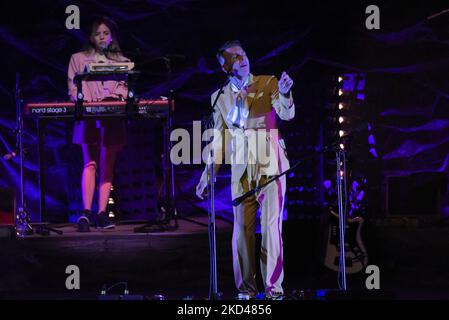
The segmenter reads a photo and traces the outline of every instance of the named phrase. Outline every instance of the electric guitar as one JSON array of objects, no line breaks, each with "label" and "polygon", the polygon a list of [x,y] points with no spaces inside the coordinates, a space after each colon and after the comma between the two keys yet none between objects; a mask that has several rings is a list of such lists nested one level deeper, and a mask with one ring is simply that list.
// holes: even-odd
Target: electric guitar
[{"label": "electric guitar", "polygon": [[[361,229],[364,222],[363,217],[348,218],[346,220],[347,222],[345,228],[345,254],[346,274],[352,274],[356,273],[366,268],[368,261],[368,254],[361,239]],[[338,271],[339,267],[340,253],[339,219],[338,214],[330,208],[330,217],[324,261],[324,265],[328,268],[334,271]]]}]

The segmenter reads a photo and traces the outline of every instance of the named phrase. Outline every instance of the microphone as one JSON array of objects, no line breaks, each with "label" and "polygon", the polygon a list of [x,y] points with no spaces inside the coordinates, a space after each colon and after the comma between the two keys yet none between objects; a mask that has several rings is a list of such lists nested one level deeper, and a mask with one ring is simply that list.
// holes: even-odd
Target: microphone
[{"label": "microphone", "polygon": [[111,46],[106,43],[101,43],[100,42],[99,47],[100,52],[106,55],[108,53],[119,53],[120,51],[116,48],[111,48]]},{"label": "microphone", "polygon": [[232,77],[236,76],[237,73],[235,72],[233,68],[230,68],[230,70],[228,70],[224,68],[223,69],[223,70],[228,77]]},{"label": "microphone", "polygon": [[109,51],[108,47],[110,47],[105,43],[100,43],[99,46],[100,52],[104,54],[105,54]]},{"label": "microphone", "polygon": [[237,206],[241,204],[244,200],[250,196],[254,195],[261,188],[256,187],[256,188],[249,191],[243,195],[233,200],[232,201],[232,206],[236,207]]}]

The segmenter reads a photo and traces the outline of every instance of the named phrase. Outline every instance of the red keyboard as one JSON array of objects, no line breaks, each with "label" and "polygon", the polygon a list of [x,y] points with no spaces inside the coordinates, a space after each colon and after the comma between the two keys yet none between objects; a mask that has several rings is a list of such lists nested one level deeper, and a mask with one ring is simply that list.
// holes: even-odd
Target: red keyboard
[{"label": "red keyboard", "polygon": [[[41,102],[39,103],[27,103],[24,107],[24,115],[42,117],[58,117],[75,116],[75,102]],[[83,116],[122,115],[126,115],[126,101],[101,101],[97,102],[83,102]],[[135,107],[135,115],[146,117],[153,117],[157,118],[161,117],[165,117],[168,112],[169,105],[169,101],[160,99],[161,100],[139,100]]]}]

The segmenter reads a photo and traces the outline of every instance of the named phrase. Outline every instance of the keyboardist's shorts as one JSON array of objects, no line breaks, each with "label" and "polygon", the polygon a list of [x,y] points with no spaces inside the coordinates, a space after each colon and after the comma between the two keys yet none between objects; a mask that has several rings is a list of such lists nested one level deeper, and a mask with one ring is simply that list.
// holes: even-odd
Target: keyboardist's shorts
[{"label": "keyboardist's shorts", "polygon": [[127,141],[126,132],[126,120],[122,119],[109,119],[99,120],[89,119],[76,122],[74,123],[73,142],[75,144],[98,144],[103,147],[112,146],[125,145]]}]

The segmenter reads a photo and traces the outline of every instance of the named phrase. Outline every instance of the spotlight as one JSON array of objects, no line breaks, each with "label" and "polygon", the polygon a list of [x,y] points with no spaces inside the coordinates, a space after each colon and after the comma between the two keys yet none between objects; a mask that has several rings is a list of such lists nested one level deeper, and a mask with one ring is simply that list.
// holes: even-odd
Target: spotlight
[{"label": "spotlight", "polygon": [[338,94],[339,96],[343,95],[343,90],[341,89],[338,90]]},{"label": "spotlight", "polygon": [[341,130],[339,130],[339,136],[342,137],[345,135],[345,131]]},{"label": "spotlight", "polygon": [[340,144],[340,147],[343,151],[345,149],[344,146],[344,144]]},{"label": "spotlight", "polygon": [[344,104],[343,103],[339,103],[338,107],[340,111],[341,110],[344,108]]},{"label": "spotlight", "polygon": [[338,82],[342,82],[343,81],[343,77],[339,76],[338,78]]},{"label": "spotlight", "polygon": [[340,124],[344,122],[344,118],[340,116],[338,119],[338,120]]}]

